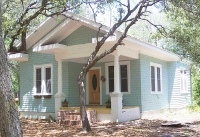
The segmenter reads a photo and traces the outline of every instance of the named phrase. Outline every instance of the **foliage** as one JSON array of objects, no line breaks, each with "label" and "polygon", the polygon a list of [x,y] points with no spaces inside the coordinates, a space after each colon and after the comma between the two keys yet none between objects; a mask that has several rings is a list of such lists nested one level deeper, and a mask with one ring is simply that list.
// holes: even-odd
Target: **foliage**
[{"label": "foliage", "polygon": [[12,89],[14,90],[12,90],[14,94],[15,97],[18,97],[19,92],[18,94],[19,88],[19,63],[16,61],[8,61],[8,64],[11,77],[12,83]]},{"label": "foliage", "polygon": [[[165,11],[168,23],[164,24],[165,31],[164,29],[163,35],[157,33],[156,35],[158,39],[164,39],[163,45],[162,47],[168,50],[170,50],[178,54],[182,57],[187,58],[191,60],[196,63],[200,63],[200,53],[199,55],[200,47],[200,40],[199,42],[200,36],[200,28],[198,27],[200,24],[200,10],[198,7],[200,6],[200,2],[197,0],[189,1],[191,0],[187,0],[185,1],[172,1],[168,4],[166,9]],[[197,49],[195,50],[192,49]]]},{"label": "foliage", "polygon": [[166,5],[165,13],[166,17],[166,21],[167,23],[162,24],[165,28],[161,31],[164,33],[157,33],[152,37],[157,40],[159,41],[157,41],[161,46],[161,47],[168,50],[180,55],[181,59],[186,58],[192,61],[193,63],[192,70],[191,68],[192,80],[193,101],[196,105],[200,105],[200,72],[199,74],[200,55],[200,8],[199,10],[200,5],[200,1],[198,0],[186,0],[184,1],[169,1],[171,2]]},{"label": "foliage", "polygon": [[193,96],[193,101],[194,105],[196,105],[200,106],[200,67],[198,66],[196,66],[194,65],[191,70],[192,74],[192,80],[193,82],[192,87],[193,95],[192,98]]},{"label": "foliage", "polygon": [[192,105],[188,107],[191,112],[200,112],[200,106],[198,105],[192,104],[194,105]]}]

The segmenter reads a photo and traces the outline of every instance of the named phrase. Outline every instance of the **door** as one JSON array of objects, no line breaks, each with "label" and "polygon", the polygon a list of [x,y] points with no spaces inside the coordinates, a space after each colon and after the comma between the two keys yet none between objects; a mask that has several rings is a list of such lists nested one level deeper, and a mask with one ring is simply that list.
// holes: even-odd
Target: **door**
[{"label": "door", "polygon": [[89,73],[89,104],[100,104],[100,78],[99,69],[95,69],[97,70],[90,70]]}]

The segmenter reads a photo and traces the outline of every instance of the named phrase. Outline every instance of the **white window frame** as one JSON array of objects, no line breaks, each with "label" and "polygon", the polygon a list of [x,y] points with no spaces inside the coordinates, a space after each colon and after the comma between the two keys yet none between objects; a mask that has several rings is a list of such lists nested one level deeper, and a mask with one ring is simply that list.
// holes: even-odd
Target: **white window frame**
[{"label": "white window frame", "polygon": [[[183,93],[188,93],[189,92],[188,85],[188,71],[186,69],[182,68],[181,68],[179,72],[180,74],[180,92]],[[182,73],[181,74],[181,70],[182,72],[186,72],[186,74]],[[183,87],[182,84],[182,79],[183,81]]]},{"label": "white window frame", "polygon": [[[118,65],[127,65],[127,77],[128,87],[128,91],[126,92],[122,92],[120,93],[126,94],[130,94],[130,61],[123,61],[118,63],[120,64]],[[114,62],[109,62],[111,63],[105,63],[105,69],[106,83],[106,94],[109,94],[113,92],[109,92],[109,82],[108,67],[110,66],[114,66]],[[119,73],[120,77],[120,89],[121,87],[121,76]]]},{"label": "white window frame", "polygon": [[[34,95],[53,95],[53,65],[51,64],[45,64],[43,65],[34,65],[34,77],[33,75],[34,79],[34,87],[33,89]],[[51,93],[47,93],[46,90],[46,84],[45,82],[46,78],[45,80],[46,72],[45,72],[47,67],[48,68],[50,67],[51,69]],[[36,82],[36,69],[39,69],[37,68],[41,68],[41,78],[42,82],[41,93],[37,93]]]},{"label": "white window frame", "polygon": [[[162,83],[162,65],[160,64],[155,63],[151,62],[150,63],[150,86],[151,90],[150,88],[151,94],[162,94],[162,86],[163,88]],[[155,67],[155,73],[154,71],[155,77],[155,91],[152,91],[151,75],[151,66]],[[160,69],[160,76],[161,84],[160,82],[161,86],[160,84],[161,87],[161,91],[158,91],[157,75],[157,70],[158,66]]]}]

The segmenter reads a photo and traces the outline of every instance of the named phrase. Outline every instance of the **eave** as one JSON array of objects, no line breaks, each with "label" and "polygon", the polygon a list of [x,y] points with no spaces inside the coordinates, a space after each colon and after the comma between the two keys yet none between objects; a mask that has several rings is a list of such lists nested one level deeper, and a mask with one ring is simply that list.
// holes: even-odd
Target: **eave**
[{"label": "eave", "polygon": [[177,55],[173,53],[163,49],[156,46],[154,46],[150,44],[139,40],[132,37],[128,36],[124,41],[127,46],[128,44],[128,47],[135,50],[141,52],[139,53],[154,57],[155,58],[156,58],[167,61],[179,61],[180,59],[181,58]]},{"label": "eave", "polygon": [[14,53],[16,54],[12,54],[8,55],[8,60],[13,60],[22,62],[27,61],[28,61],[28,54],[18,53]]}]

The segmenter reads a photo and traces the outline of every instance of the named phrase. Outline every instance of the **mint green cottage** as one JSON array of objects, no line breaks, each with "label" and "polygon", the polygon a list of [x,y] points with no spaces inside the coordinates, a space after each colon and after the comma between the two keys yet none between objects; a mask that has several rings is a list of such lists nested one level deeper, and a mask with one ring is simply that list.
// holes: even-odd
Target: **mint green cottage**
[{"label": "mint green cottage", "polygon": [[[140,113],[150,112],[168,108],[180,108],[185,107],[191,103],[191,89],[190,66],[186,61],[182,61],[179,56],[170,52],[144,42],[128,35],[123,42],[125,45],[118,47],[116,51],[100,60],[89,72],[85,81],[86,99],[87,106],[105,106],[107,100],[111,98],[111,106],[110,113],[106,114],[98,114],[99,121],[126,121],[140,118]],[[72,16],[74,20],[61,16],[53,18],[48,18],[43,22],[31,33],[26,38],[27,45],[25,53],[18,53],[9,55],[7,59],[20,61],[20,112],[21,116],[34,118],[45,117],[51,113],[56,118],[61,106],[61,102],[65,99],[69,102],[69,107],[79,107],[79,92],[77,84],[77,78],[88,57],[93,50],[96,44],[97,33],[100,25],[92,21],[79,16],[67,13]],[[111,47],[118,39],[121,33],[116,31],[114,35],[108,39],[100,50],[98,55]],[[99,40],[110,29],[103,25],[98,35]]]}]

